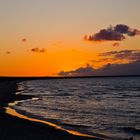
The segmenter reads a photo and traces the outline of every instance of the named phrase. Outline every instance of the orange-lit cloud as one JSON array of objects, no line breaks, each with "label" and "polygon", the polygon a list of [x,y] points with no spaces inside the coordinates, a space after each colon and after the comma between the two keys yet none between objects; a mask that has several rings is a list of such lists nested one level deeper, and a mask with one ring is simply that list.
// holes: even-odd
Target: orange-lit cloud
[{"label": "orange-lit cloud", "polygon": [[117,24],[119,25],[113,26],[115,27],[111,26],[106,29],[102,29],[98,32],[92,35],[87,36],[87,34],[84,38],[84,40],[89,41],[121,41],[126,39],[126,35],[130,37],[133,37],[137,35],[140,35],[140,30],[136,29],[133,29],[131,28],[127,25],[121,24]]},{"label": "orange-lit cloud", "polygon": [[94,65],[95,66],[96,64],[100,64],[100,66],[99,67],[108,63],[117,64],[124,64],[133,62],[137,62],[140,61],[140,50],[123,50],[119,51],[112,51],[98,54],[98,58],[94,59],[89,61],[89,63]]},{"label": "orange-lit cloud", "polygon": [[119,51],[112,51],[99,54],[99,56],[108,57],[105,59],[116,60],[122,60],[120,61],[127,60],[129,62],[133,62],[140,61],[140,50],[123,50]]}]

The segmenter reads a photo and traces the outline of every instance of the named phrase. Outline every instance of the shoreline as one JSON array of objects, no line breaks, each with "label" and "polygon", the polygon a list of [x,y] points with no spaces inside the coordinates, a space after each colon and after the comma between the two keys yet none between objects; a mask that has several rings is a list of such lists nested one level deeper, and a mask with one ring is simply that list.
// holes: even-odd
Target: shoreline
[{"label": "shoreline", "polygon": [[[6,108],[5,106],[6,111],[5,112],[10,115],[21,118],[21,119],[25,119],[26,120],[35,122],[40,123],[47,125],[48,125],[55,128],[69,133],[70,134],[77,136],[87,137],[90,138],[102,140],[105,139],[110,139],[108,140],[112,139],[114,140],[114,139],[105,135],[101,134],[94,133],[92,134],[81,132],[73,129],[69,129],[61,127],[61,126],[56,123],[52,121],[48,121],[43,119],[40,119],[36,117],[29,114],[29,115],[22,113],[22,111],[19,111],[12,108],[12,106],[17,105],[17,104],[25,101],[26,100],[21,100],[19,101],[14,101],[13,103],[9,103],[9,104]],[[38,100],[38,98],[34,97],[30,100]],[[26,99],[29,100],[31,99]]]},{"label": "shoreline", "polygon": [[[60,127],[54,124],[49,122],[47,123],[38,120],[33,118],[30,118],[26,116],[27,118],[17,116],[17,114],[13,116],[11,112],[11,115],[6,113],[6,110],[3,108],[9,105],[8,104],[15,101],[19,101],[33,98],[35,96],[21,95],[17,95],[15,94],[17,90],[17,83],[21,81],[20,80],[6,81],[1,80],[0,83],[0,108],[0,139],[8,140],[10,139],[15,140],[20,139],[18,140],[31,139],[40,139],[45,140],[43,139],[56,140],[60,139],[63,140],[102,140],[107,139],[109,140],[109,138],[99,138],[95,136],[89,136],[85,134],[81,134],[77,132],[69,130],[59,129]],[[44,126],[43,122],[44,123],[46,124]]]}]

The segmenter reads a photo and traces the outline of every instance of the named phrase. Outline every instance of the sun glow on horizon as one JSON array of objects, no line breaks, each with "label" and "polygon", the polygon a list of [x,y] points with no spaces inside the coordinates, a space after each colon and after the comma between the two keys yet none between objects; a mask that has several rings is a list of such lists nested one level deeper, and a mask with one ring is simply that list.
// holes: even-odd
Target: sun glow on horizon
[{"label": "sun glow on horizon", "polygon": [[[135,62],[139,61],[138,54],[139,52],[135,53],[134,50],[140,50],[140,44],[139,40],[140,34],[140,20],[136,15],[140,12],[139,7],[140,1],[136,0],[133,1],[129,0],[119,1],[111,0],[107,3],[101,0],[76,0],[78,1],[73,0],[69,1],[61,0],[61,2],[57,0],[48,0],[44,1],[32,0],[29,2],[15,0],[11,1],[0,1],[0,16],[1,20],[0,47],[0,76],[58,76],[58,73],[62,71],[73,71],[79,68],[86,67],[87,63],[94,68],[92,69],[100,69],[109,63],[112,64],[123,64]],[[107,52],[113,52],[109,55],[103,56],[100,55]],[[131,14],[129,9],[136,9],[131,11]],[[122,52],[125,57],[123,59]]]}]

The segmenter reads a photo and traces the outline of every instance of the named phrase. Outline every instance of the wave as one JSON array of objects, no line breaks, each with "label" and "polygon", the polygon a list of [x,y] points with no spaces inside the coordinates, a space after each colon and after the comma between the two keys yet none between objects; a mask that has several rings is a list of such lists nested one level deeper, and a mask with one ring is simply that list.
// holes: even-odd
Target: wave
[{"label": "wave", "polygon": [[[94,136],[89,134],[85,134],[74,130],[68,129],[66,129],[54,123],[43,120],[37,119],[30,116],[27,116],[20,113],[11,107],[18,104],[19,104],[19,103],[31,100],[38,100],[37,98],[33,98],[31,99],[23,100],[19,101],[15,101],[11,103],[8,104],[8,107],[5,107],[6,111],[5,111],[6,113],[16,117],[18,117],[22,119],[26,119],[26,120],[40,123],[48,125],[57,129],[59,129],[67,132],[73,135],[85,137],[94,138],[101,140],[105,139],[103,140],[107,139],[106,138],[111,140],[113,138],[110,138],[104,135],[100,135],[96,136],[98,135]],[[99,136],[105,136],[103,137],[97,137]]]}]

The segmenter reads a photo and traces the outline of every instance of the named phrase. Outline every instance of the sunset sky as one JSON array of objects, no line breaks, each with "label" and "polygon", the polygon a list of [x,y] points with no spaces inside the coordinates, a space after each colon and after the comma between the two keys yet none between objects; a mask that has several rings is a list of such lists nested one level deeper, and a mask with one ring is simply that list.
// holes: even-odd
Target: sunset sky
[{"label": "sunset sky", "polygon": [[140,0],[0,0],[0,17],[1,21],[0,26],[0,76],[59,76],[94,75],[94,70],[97,75],[104,75],[104,70],[107,68],[112,68],[110,75],[117,73],[120,69],[124,69],[119,74],[125,73],[125,68],[129,71],[129,67],[138,68],[136,71],[131,69],[129,74],[139,74],[135,72],[140,69],[140,14]]}]

